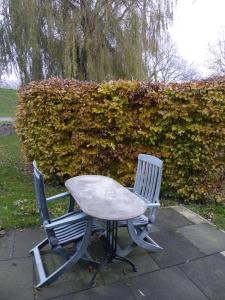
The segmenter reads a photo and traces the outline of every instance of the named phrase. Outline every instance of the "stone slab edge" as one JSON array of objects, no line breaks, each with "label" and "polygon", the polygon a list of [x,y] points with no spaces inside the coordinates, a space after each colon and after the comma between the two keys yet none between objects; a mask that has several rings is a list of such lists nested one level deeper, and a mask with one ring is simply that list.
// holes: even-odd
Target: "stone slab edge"
[{"label": "stone slab edge", "polygon": [[[168,206],[172,209],[181,214],[195,224],[207,223],[215,227],[216,227],[216,225],[204,218],[198,214],[187,208],[182,205],[176,205],[174,206]],[[225,231],[221,229],[218,228],[216,228],[224,233],[225,233]]]},{"label": "stone slab edge", "polygon": [[182,205],[177,205],[173,206],[170,206],[170,208],[171,208],[182,215],[195,224],[208,223],[214,226],[215,226],[214,224],[209,221],[198,214],[187,208]]}]

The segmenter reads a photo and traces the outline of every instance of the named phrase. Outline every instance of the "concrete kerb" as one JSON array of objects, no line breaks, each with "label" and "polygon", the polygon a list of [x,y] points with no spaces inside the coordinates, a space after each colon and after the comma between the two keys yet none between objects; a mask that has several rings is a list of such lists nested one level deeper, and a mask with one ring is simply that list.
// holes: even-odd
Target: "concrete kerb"
[{"label": "concrete kerb", "polygon": [[169,207],[173,209],[177,212],[181,214],[189,220],[195,224],[206,223],[211,224],[209,225],[216,226],[213,223],[204,218],[198,214],[187,208],[182,205],[174,205],[176,206],[171,206]]},{"label": "concrete kerb", "polygon": [[183,215],[184,216],[196,225],[202,223],[207,223],[216,228],[220,231],[224,233],[225,233],[225,231],[219,228],[213,223],[196,213],[191,210],[187,208],[182,205],[174,205],[176,206],[171,206],[169,207],[173,209],[177,212]]}]

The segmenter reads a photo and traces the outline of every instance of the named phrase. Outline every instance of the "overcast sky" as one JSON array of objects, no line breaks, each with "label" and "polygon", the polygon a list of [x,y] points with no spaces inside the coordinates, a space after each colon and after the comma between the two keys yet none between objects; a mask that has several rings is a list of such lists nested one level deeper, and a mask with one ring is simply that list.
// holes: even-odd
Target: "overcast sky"
[{"label": "overcast sky", "polygon": [[204,65],[208,55],[208,44],[215,44],[217,39],[218,39],[223,28],[225,28],[225,0],[177,0],[177,6],[174,15],[174,22],[171,31],[172,37],[176,43],[181,56],[190,63],[195,63],[205,74],[206,72]]}]

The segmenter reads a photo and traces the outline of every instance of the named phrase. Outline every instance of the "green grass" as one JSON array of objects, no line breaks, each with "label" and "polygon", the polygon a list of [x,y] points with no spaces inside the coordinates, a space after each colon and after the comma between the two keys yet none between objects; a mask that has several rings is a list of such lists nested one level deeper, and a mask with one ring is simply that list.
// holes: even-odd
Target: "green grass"
[{"label": "green grass", "polygon": [[7,117],[15,117],[16,107],[16,102],[18,97],[17,94],[17,90],[7,89],[0,88],[0,116]]},{"label": "green grass", "polygon": [[[33,184],[32,174],[24,170],[24,165],[20,149],[20,144],[17,136],[5,136],[7,137],[0,136],[0,192],[0,227],[5,229],[18,228],[33,226],[40,224],[39,217],[36,207]],[[55,215],[62,212],[65,207],[65,200],[59,202],[51,205],[52,210]],[[46,192],[49,196],[66,190],[62,187],[55,187],[46,185]]]},{"label": "green grass", "polygon": [[190,204],[188,205],[184,205],[188,208],[216,225],[217,227],[222,229],[225,230],[225,205],[221,204],[213,205],[204,205]]},{"label": "green grass", "polygon": [[[184,204],[184,206],[206,219],[214,224],[219,228],[223,230],[225,230],[225,206],[223,203],[215,205],[216,204],[206,205],[192,203],[188,203],[190,204]],[[161,207],[164,207],[177,205],[178,204],[174,201],[170,200],[166,200],[164,199],[161,203]]]}]

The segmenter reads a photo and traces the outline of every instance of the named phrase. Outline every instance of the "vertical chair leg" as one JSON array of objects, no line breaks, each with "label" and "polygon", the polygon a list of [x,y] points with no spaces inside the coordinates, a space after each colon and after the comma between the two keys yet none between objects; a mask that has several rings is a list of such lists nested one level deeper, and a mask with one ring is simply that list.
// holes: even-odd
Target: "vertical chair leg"
[{"label": "vertical chair leg", "polygon": [[49,244],[49,242],[47,238],[40,243],[32,249],[30,251],[34,256],[37,269],[37,270],[39,277],[40,282],[44,281],[46,277],[46,273],[44,267],[41,257],[41,255],[40,250],[48,244]]},{"label": "vertical chair leg", "polygon": [[139,246],[145,249],[150,251],[155,252],[162,250],[164,249],[158,245],[154,240],[150,238],[149,233],[145,228],[142,231],[141,229],[139,230],[138,226],[135,227],[133,223],[133,222],[132,218],[131,220],[128,220],[128,230],[129,234],[133,241],[135,243]]}]

